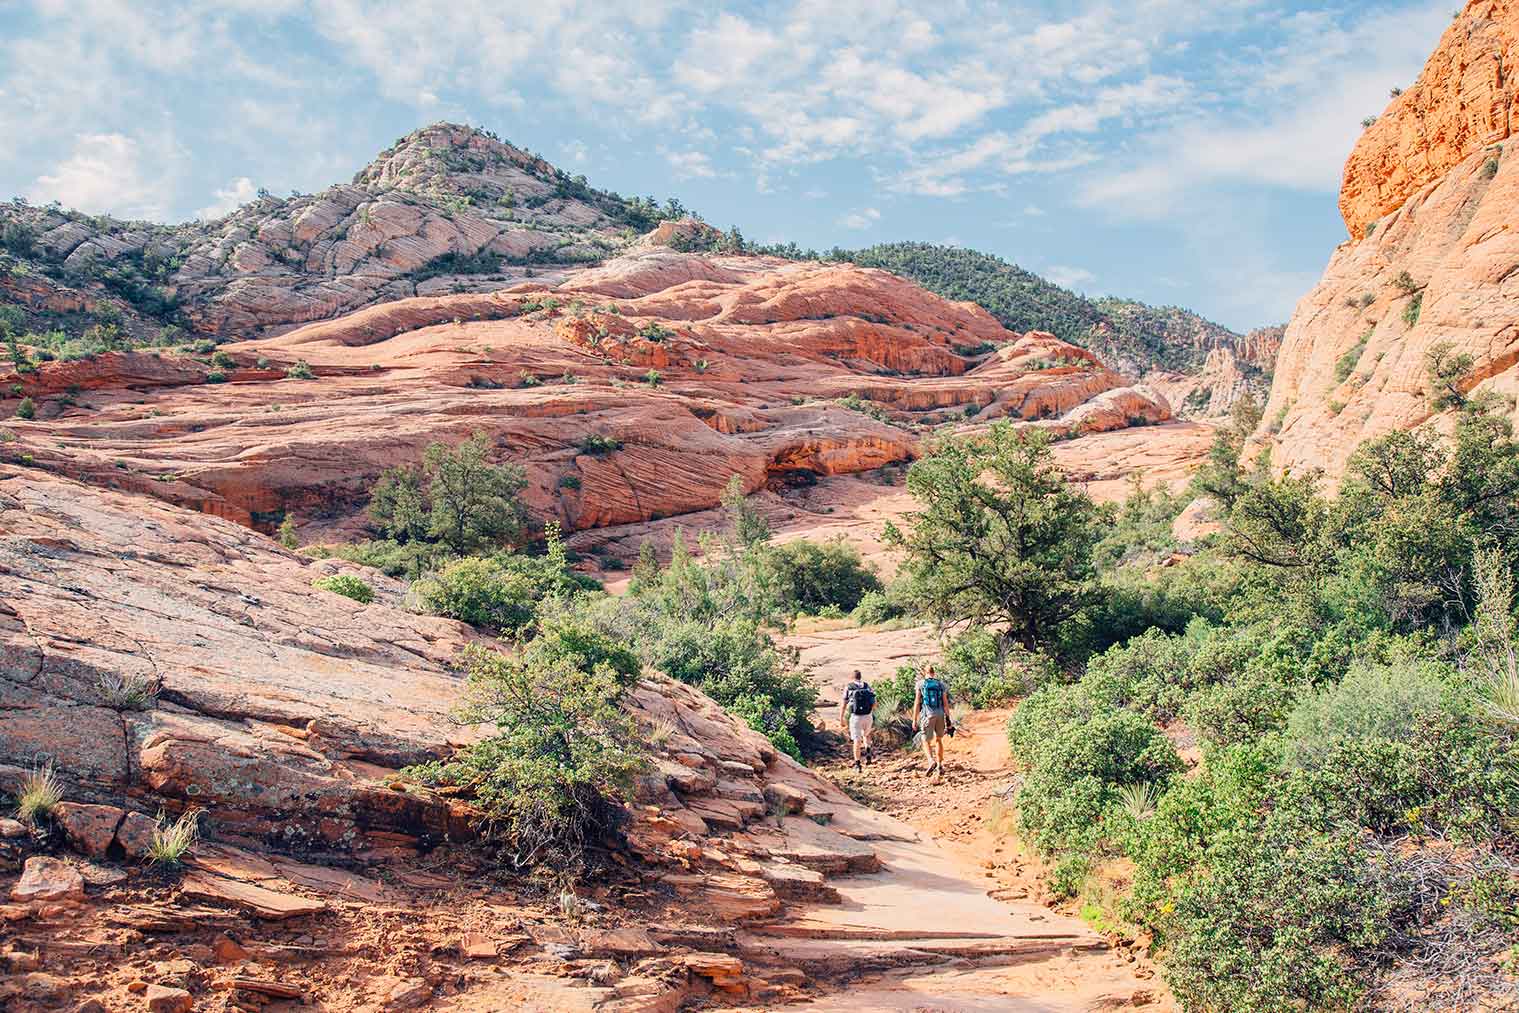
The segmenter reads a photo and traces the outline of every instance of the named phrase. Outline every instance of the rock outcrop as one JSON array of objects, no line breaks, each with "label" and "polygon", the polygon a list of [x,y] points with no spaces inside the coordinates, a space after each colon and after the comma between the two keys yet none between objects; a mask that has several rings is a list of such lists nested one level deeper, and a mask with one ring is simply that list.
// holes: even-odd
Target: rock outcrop
[{"label": "rock outcrop", "polygon": [[266,194],[217,221],[169,226],[95,218],[53,207],[0,204],[0,224],[11,252],[37,273],[57,278],[12,294],[18,303],[36,312],[71,312],[102,302],[111,303],[132,332],[144,335],[157,329],[147,317],[171,303],[192,330],[208,335],[249,337],[339,315],[374,303],[417,295],[499,289],[531,275],[554,277],[566,267],[600,260],[625,247],[654,221],[648,207],[589,187],[538,157],[473,128],[442,123],[409,133],[346,183],[315,194],[281,198]]},{"label": "rock outcrop", "polygon": [[[474,633],[454,622],[417,616],[400,607],[399,586],[367,571],[379,594],[368,606],[311,588],[335,564],[305,560],[237,524],[31,470],[1,466],[0,487],[0,788],[11,793],[27,770],[51,762],[66,799],[30,833],[0,837],[7,947],[0,954],[0,1002],[8,1008],[190,1008],[215,1002],[239,1010],[288,999],[340,1009],[593,1009],[609,1013],[672,1010],[707,995],[727,1003],[785,1004],[864,971],[910,968],[929,973],[1091,957],[1079,979],[1138,995],[1143,984],[1078,920],[988,896],[983,881],[908,824],[862,806],[693,689],[649,670],[626,701],[652,748],[606,878],[546,895],[529,879],[504,877],[469,840],[470,808],[396,776],[399,765],[444,753],[476,734],[447,720],[461,686],[446,662]],[[176,876],[145,869],[139,858],[154,833],[154,813],[199,812],[201,835]],[[151,691],[129,705],[118,690],[126,683]]]},{"label": "rock outcrop", "polygon": [[1269,394],[1270,383],[1286,325],[1253,329],[1236,342],[1215,344],[1207,353],[1200,367],[1191,372],[1157,370],[1145,374],[1142,381],[1165,396],[1179,417],[1198,418],[1220,418],[1227,416],[1236,402],[1249,396],[1262,403]]},{"label": "rock outcrop", "polygon": [[1468,5],[1445,36],[1421,78],[1361,140],[1348,162],[1342,204],[1353,239],[1337,248],[1321,281],[1299,304],[1286,331],[1262,425],[1255,435],[1255,447],[1270,445],[1274,464],[1295,470],[1320,468],[1337,477],[1360,442],[1389,432],[1431,422],[1437,415],[1429,397],[1428,356],[1440,344],[1473,357],[1474,367],[1467,384],[1511,394],[1519,387],[1519,287],[1519,168],[1507,151],[1507,111],[1511,89],[1499,68],[1509,66],[1511,41],[1519,31],[1519,10],[1507,3],[1479,0]]},{"label": "rock outcrop", "polygon": [[[933,426],[1007,418],[1056,427],[1064,436],[1162,422],[1171,417],[1168,400],[1107,368],[1091,353],[1039,332],[1013,335],[975,304],[947,302],[885,271],[747,256],[695,255],[650,245],[549,287],[534,281],[503,292],[416,297],[392,301],[273,337],[221,346],[217,360],[187,354],[113,353],[0,378],[14,410],[17,386],[38,405],[35,421],[13,420],[0,456],[110,488],[147,495],[270,531],[288,515],[334,537],[360,523],[368,488],[385,468],[420,459],[426,445],[486,433],[499,456],[527,467],[526,503],[537,518],[574,530],[646,521],[711,508],[735,474],[746,491],[910,461]],[[313,378],[288,378],[305,362]]]},{"label": "rock outcrop", "polygon": [[1394,98],[1388,108],[1367,129],[1347,160],[1338,206],[1352,239],[1357,239],[1411,199],[1443,179],[1479,149],[1507,140],[1517,123],[1519,96],[1514,84],[1514,69],[1519,63],[1519,8],[1510,0],[1469,0],[1444,34],[1416,82]]}]

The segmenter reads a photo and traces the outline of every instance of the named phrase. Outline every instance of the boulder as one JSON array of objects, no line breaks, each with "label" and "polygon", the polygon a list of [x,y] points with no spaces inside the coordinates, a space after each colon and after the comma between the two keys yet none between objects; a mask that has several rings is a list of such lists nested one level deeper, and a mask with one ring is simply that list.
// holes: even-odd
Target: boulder
[{"label": "boulder", "polygon": [[67,841],[75,850],[92,857],[104,856],[116,837],[116,831],[124,815],[122,810],[113,806],[63,802],[55,806],[51,814],[54,823],[61,828]]},{"label": "boulder", "polygon": [[145,1006],[149,1013],[190,1013],[194,1007],[194,1000],[190,993],[184,989],[154,984],[150,984],[144,994]]},{"label": "boulder", "polygon": [[802,814],[806,807],[808,797],[802,790],[783,782],[767,782],[763,790],[764,799],[779,812],[789,815]]},{"label": "boulder", "polygon": [[21,878],[10,890],[10,900],[23,903],[60,902],[83,901],[85,894],[84,879],[78,869],[68,862],[47,856],[38,855],[27,858]]},{"label": "boulder", "polygon": [[136,812],[127,812],[116,831],[116,840],[123,848],[128,856],[139,858],[147,855],[158,827],[156,821]]}]

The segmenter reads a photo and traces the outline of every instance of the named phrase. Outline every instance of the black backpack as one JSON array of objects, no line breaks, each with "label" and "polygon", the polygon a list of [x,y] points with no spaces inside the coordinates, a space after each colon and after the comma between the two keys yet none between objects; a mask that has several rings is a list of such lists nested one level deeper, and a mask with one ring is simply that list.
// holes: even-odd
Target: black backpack
[{"label": "black backpack", "polygon": [[876,698],[868,683],[862,685],[853,691],[851,701],[853,715],[867,715],[872,713]]}]

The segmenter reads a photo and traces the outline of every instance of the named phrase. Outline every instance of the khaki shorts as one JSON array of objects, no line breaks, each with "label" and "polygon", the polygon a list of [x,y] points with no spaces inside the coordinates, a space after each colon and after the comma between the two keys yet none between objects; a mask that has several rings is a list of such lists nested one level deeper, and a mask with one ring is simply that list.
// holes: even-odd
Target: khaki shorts
[{"label": "khaki shorts", "polygon": [[947,717],[945,713],[924,712],[920,720],[920,728],[926,740],[932,740],[936,738],[945,736],[947,732]]},{"label": "khaki shorts", "polygon": [[870,735],[873,725],[873,715],[869,714],[859,715],[851,714],[848,718],[848,725],[851,741],[864,743]]}]

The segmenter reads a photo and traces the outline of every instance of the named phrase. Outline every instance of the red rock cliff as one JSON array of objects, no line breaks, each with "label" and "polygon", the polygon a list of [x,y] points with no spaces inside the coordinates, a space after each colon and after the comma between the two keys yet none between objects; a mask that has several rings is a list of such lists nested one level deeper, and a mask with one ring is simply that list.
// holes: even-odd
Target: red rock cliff
[{"label": "red rock cliff", "polygon": [[1471,2],[1445,35],[1418,81],[1360,141],[1349,159],[1340,203],[1352,234],[1365,236],[1337,248],[1319,284],[1301,300],[1286,331],[1257,444],[1271,446],[1274,464],[1297,470],[1318,467],[1337,477],[1359,444],[1392,430],[1438,421],[1427,393],[1427,355],[1440,342],[1474,358],[1472,383],[1511,393],[1519,386],[1513,367],[1519,355],[1519,170],[1507,148],[1510,50],[1519,33],[1519,6],[1499,0]]}]

